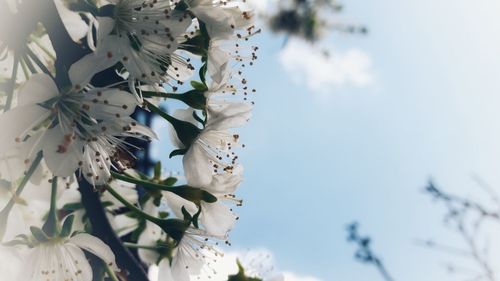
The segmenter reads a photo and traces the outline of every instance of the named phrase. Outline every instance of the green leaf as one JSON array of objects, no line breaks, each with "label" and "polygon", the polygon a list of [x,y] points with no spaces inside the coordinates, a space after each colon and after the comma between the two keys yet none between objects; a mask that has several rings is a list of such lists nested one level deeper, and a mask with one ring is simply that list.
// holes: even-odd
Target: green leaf
[{"label": "green leaf", "polygon": [[192,87],[197,90],[202,91],[206,91],[208,89],[206,85],[204,83],[193,80],[190,82]]},{"label": "green leaf", "polygon": [[206,121],[200,118],[196,112],[197,111],[193,111],[192,116],[193,114],[193,118],[205,126],[206,122]]},{"label": "green leaf", "polygon": [[112,176],[116,179],[122,180],[131,183],[137,184],[142,186],[148,190],[158,190],[172,192],[178,195],[187,200],[197,203],[204,201],[208,203],[212,203],[217,202],[217,198],[215,196],[208,192],[199,188],[189,186],[185,185],[174,187],[164,185],[124,175],[115,172],[111,172]]},{"label": "green leaf", "polygon": [[188,4],[184,1],[178,1],[180,2],[176,5],[174,9],[177,11],[187,11],[189,8]]},{"label": "green leaf", "polygon": [[[207,63],[205,62],[202,66],[199,71],[199,75],[201,80],[205,85],[206,83],[206,79],[207,67]],[[203,59],[206,57],[201,58]]]},{"label": "green leaf", "polygon": [[160,196],[155,196],[153,199],[153,204],[158,207],[161,205],[161,200],[162,198],[160,193]]},{"label": "green leaf", "polygon": [[159,161],[155,164],[154,171],[154,179],[158,179],[157,180],[161,178],[162,169],[162,165],[161,161]]},{"label": "green leaf", "polygon": [[158,225],[162,228],[162,230],[166,233],[172,238],[178,242],[182,239],[186,230],[189,226],[190,223],[185,222],[187,221],[176,219],[168,219],[166,220],[161,220]]},{"label": "green leaf", "polygon": [[168,178],[162,181],[162,185],[163,184],[167,186],[172,186],[178,181],[177,178],[173,177],[168,177]]},{"label": "green leaf", "polygon": [[198,205],[198,209],[197,213],[193,216],[192,222],[195,227],[195,228],[199,228],[199,224],[198,223],[199,217],[201,213],[202,209],[201,205]]},{"label": "green leaf", "polygon": [[139,224],[136,230],[133,231],[131,235],[131,240],[134,241],[138,241],[140,234],[145,230],[146,226],[146,220],[142,219],[139,222]]},{"label": "green leaf", "polygon": [[189,52],[196,55],[202,56],[206,56],[207,54],[208,47],[209,45],[208,38],[204,36],[201,33],[197,35],[188,39],[182,44],[178,47],[181,49]]},{"label": "green leaf", "polygon": [[47,242],[50,240],[49,238],[42,229],[39,228],[31,225],[30,230],[32,234],[36,240],[42,243]]},{"label": "green leaf", "polygon": [[201,129],[189,122],[183,121],[175,118],[169,115],[165,112],[156,106],[147,101],[145,101],[149,109],[160,116],[168,121],[174,128],[179,139],[184,145],[187,149],[201,132]]},{"label": "green leaf", "polygon": [[20,234],[15,237],[15,239],[7,242],[2,243],[2,245],[6,246],[11,247],[19,245],[27,245],[27,246],[31,245],[31,242],[28,236],[24,234]]},{"label": "green leaf", "polygon": [[[67,3],[71,11],[80,12],[86,12],[90,13],[95,16],[99,15],[99,13],[100,13],[99,9],[95,4],[90,2],[86,0],[81,0],[79,1]],[[102,15],[100,15],[100,16],[104,16]]]},{"label": "green leaf", "polygon": [[62,227],[60,235],[62,237],[69,237],[69,236],[71,233],[74,220],[74,216],[75,215],[71,214],[65,220]]},{"label": "green leaf", "polygon": [[1,244],[4,246],[11,247],[13,247],[21,245],[30,245],[30,242],[26,240],[22,240],[17,239],[9,241]]},{"label": "green leaf", "polygon": [[237,263],[237,265],[239,270],[237,274],[236,275],[232,275],[228,277],[228,281],[262,281],[262,279],[257,278],[253,278],[245,276],[245,271],[238,258]]},{"label": "green leaf", "polygon": [[208,192],[199,188],[184,185],[184,186],[173,187],[169,190],[168,191],[172,192],[181,197],[185,199],[195,203],[199,203],[200,201],[204,201],[208,203],[213,203],[217,202],[217,198],[215,196]]},{"label": "green leaf", "polygon": [[160,217],[158,218],[164,219],[168,217],[169,215],[169,213],[167,212],[162,211],[160,212],[159,212],[158,216]]},{"label": "green leaf", "polygon": [[187,149],[177,149],[173,151],[169,154],[169,158],[171,158],[175,156],[182,155],[184,155],[187,151]]},{"label": "green leaf", "polygon": [[190,213],[186,210],[184,206],[183,205],[181,209],[183,216],[184,220],[188,222],[191,222],[192,221],[192,217]]},{"label": "green leaf", "polygon": [[178,99],[193,108],[202,110],[206,108],[207,100],[205,95],[206,89],[204,90],[194,89],[196,90],[191,90],[183,94],[179,95]]},{"label": "green leaf", "polygon": [[69,204],[65,204],[62,209],[65,210],[70,211],[74,211],[79,210],[84,208],[82,203],[67,203]]}]

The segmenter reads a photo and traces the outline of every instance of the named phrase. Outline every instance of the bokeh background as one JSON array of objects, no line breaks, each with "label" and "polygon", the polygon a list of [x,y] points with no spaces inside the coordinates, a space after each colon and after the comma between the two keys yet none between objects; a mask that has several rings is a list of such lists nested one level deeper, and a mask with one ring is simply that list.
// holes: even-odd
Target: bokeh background
[{"label": "bokeh background", "polygon": [[[396,280],[416,281],[431,280],[458,280],[445,269],[450,255],[421,246],[418,242],[430,238],[452,245],[462,243],[455,233],[443,226],[443,208],[422,191],[431,178],[444,189],[467,197],[488,200],[481,191],[478,179],[494,187],[500,188],[500,19],[500,2],[492,0],[468,1],[463,0],[375,1],[345,0],[343,13],[337,15],[339,21],[362,23],[369,28],[369,35],[361,36],[332,32],[314,45],[299,39],[272,33],[264,25],[262,34],[254,38],[260,48],[258,61],[247,75],[252,87],[256,87],[254,118],[241,132],[245,145],[240,157],[245,165],[245,179],[239,194],[246,202],[238,210],[241,219],[231,236],[234,246],[228,251],[244,251],[248,249],[267,249],[274,257],[276,267],[291,274],[299,281],[383,280],[374,268],[353,260],[355,246],[346,242],[346,224],[359,220],[362,231],[373,236],[373,245]],[[155,154],[162,159],[168,158],[169,146],[155,146]],[[169,171],[179,170],[178,161],[166,160]],[[276,3],[259,1],[257,5],[264,10]]]}]

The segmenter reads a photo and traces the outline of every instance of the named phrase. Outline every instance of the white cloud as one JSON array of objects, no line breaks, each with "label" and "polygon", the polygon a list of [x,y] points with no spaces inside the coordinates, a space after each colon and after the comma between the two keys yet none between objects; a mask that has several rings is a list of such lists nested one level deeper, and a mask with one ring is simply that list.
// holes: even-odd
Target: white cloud
[{"label": "white cloud", "polygon": [[329,47],[323,47],[311,44],[301,40],[291,39],[287,44],[280,54],[280,62],[291,77],[294,82],[307,85],[309,89],[315,92],[329,92],[332,87],[347,86],[353,85],[354,86],[363,87],[373,83],[374,79],[371,68],[372,63],[370,57],[366,53],[361,50],[354,48],[342,52],[336,51]]},{"label": "white cloud", "polygon": [[285,281],[321,281],[321,280],[314,277],[308,276],[296,275],[295,273],[289,272],[283,272],[284,278]]}]

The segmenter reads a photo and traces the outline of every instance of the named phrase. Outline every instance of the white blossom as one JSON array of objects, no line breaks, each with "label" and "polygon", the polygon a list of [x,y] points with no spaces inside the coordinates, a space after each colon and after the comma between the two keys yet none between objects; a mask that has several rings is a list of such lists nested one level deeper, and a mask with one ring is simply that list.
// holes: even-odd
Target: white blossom
[{"label": "white blossom", "polygon": [[[95,51],[83,58],[81,62],[77,64],[73,70],[91,75],[121,62],[128,72],[132,91],[135,91],[135,82],[137,81],[153,85],[165,83],[171,84],[183,81],[189,77],[194,68],[189,61],[176,52],[181,41],[185,39],[183,35],[192,22],[191,18],[187,13],[174,10],[174,6],[168,1],[118,0],[114,0],[112,17],[98,17],[98,28],[97,43]],[[140,101],[143,99],[139,91],[137,95]]]},{"label": "white blossom", "polygon": [[238,30],[246,28],[253,24],[252,17],[252,13],[249,11],[242,11],[238,5],[240,3],[234,2],[227,2],[208,0],[193,0],[191,1],[187,1],[193,14],[206,25],[207,31],[210,37],[214,39],[227,39],[233,35]]},{"label": "white blossom", "polygon": [[22,281],[47,280],[61,281],[63,280],[86,281],[91,281],[93,276],[92,269],[84,253],[84,250],[94,254],[115,271],[119,271],[116,266],[115,257],[110,248],[99,239],[86,233],[81,233],[75,235],[70,238],[55,238],[47,242],[42,242],[35,246],[27,252],[28,258],[18,280]]},{"label": "white blossom", "polygon": [[239,135],[230,133],[227,129],[238,127],[246,123],[250,117],[252,107],[249,103],[229,102],[223,100],[209,99],[207,110],[207,122],[205,127],[190,146],[183,159],[184,171],[188,184],[197,187],[208,186],[212,181],[214,175],[220,173],[230,173],[234,166],[238,157],[233,150],[238,145],[239,139]]},{"label": "white blossom", "polygon": [[[118,156],[119,150],[127,151],[127,143],[121,137],[145,137],[152,138],[156,135],[150,130],[138,124],[128,116],[133,113],[135,106],[135,98],[130,94],[115,88],[95,88],[89,85],[76,83],[70,88],[60,92],[50,77],[43,74],[38,74],[31,77],[21,90],[18,96],[19,101],[17,107],[0,116],[0,126],[3,130],[0,136],[0,141],[3,151],[7,151],[19,143],[28,142],[32,145],[28,151],[27,160],[31,159],[39,150],[43,151],[45,161],[48,167],[55,176],[67,177],[73,174],[77,168],[81,168],[84,176],[93,184],[103,184],[109,179],[112,162],[120,163]],[[72,81],[87,82],[82,79],[72,79]]]}]

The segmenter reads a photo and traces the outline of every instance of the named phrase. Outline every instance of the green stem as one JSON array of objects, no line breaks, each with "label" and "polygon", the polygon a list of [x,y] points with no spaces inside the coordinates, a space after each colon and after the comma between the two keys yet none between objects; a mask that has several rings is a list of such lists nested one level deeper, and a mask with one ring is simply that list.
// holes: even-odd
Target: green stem
[{"label": "green stem", "polygon": [[174,128],[179,139],[183,144],[185,148],[189,148],[196,139],[202,130],[195,125],[189,122],[180,120],[173,117],[168,114],[156,106],[149,102],[150,101],[145,100],[146,106],[153,112],[157,114],[168,121]]},{"label": "green stem", "polygon": [[34,42],[35,42],[38,47],[51,59],[54,60],[56,59],[55,55],[44,46],[36,36],[32,35],[31,34],[30,39]]},{"label": "green stem", "polygon": [[138,249],[142,249],[156,251],[161,247],[155,246],[150,246],[140,245],[133,243],[128,242],[124,242],[124,245],[129,248]]},{"label": "green stem", "polygon": [[38,73],[37,69],[34,67],[30,59],[26,53],[23,58],[23,60],[31,73],[36,74],[34,73]]},{"label": "green stem", "polygon": [[109,265],[104,262],[103,263],[104,267],[107,274],[109,278],[113,281],[119,281],[119,280],[115,274],[115,273],[109,266]]},{"label": "green stem", "polygon": [[22,192],[31,177],[39,165],[42,159],[42,152],[39,152],[34,160],[32,164],[26,173],[18,187],[15,193],[4,208],[0,212],[0,241],[2,240],[5,233],[6,227],[7,222],[9,214],[13,207],[15,202]]},{"label": "green stem", "polygon": [[17,74],[18,70],[19,62],[20,61],[18,52],[16,52],[14,57],[12,74],[11,77],[9,86],[10,86],[7,91],[7,98],[4,110],[4,112],[8,111],[11,107],[16,83]]},{"label": "green stem", "polygon": [[163,185],[124,175],[115,172],[111,172],[112,176],[116,179],[124,181],[138,185],[140,185],[146,189],[151,190],[159,190],[164,191],[171,192],[185,199],[198,204],[200,201],[204,201],[208,203],[213,203],[217,201],[216,197],[207,191],[200,188],[193,187],[188,185],[174,186],[175,187]]},{"label": "green stem", "polygon": [[158,190],[174,192],[174,188],[180,188],[178,187],[171,187],[150,182],[133,177],[123,175],[112,171],[111,173],[113,177],[113,178],[131,183],[143,186],[144,188],[152,190]]},{"label": "green stem", "polygon": [[141,210],[134,205],[129,202],[125,199],[109,185],[107,185],[106,190],[119,201],[131,210],[146,219],[156,224],[159,224],[162,220],[146,213]]},{"label": "green stem", "polygon": [[34,54],[32,50],[27,47],[26,50],[27,55],[31,58],[43,72],[53,78],[51,73],[48,69],[38,57]]},{"label": "green stem", "polygon": [[143,218],[155,224],[161,228],[167,235],[179,242],[182,238],[184,234],[190,223],[183,220],[177,219],[163,219],[157,218],[146,213],[139,209],[135,206],[129,202],[116,192],[111,186],[107,185],[107,190],[118,200],[131,210]]},{"label": "green stem", "polygon": [[152,112],[156,113],[168,121],[173,125],[174,125],[178,122],[180,122],[181,121],[171,116],[159,108],[148,101],[147,100],[145,101],[147,106]]},{"label": "green stem", "polygon": [[59,225],[58,226],[57,209],[57,205],[56,207],[57,201],[57,177],[52,177],[51,193],[50,208],[48,216],[46,221],[42,228],[46,234],[52,237],[53,237],[57,234]]},{"label": "green stem", "polygon": [[30,77],[30,74],[27,66],[25,61],[24,60],[20,60],[23,73],[27,81]]},{"label": "green stem", "polygon": [[180,94],[169,93],[165,93],[149,91],[142,91],[143,97],[146,98],[154,97],[169,98],[180,100]]}]

